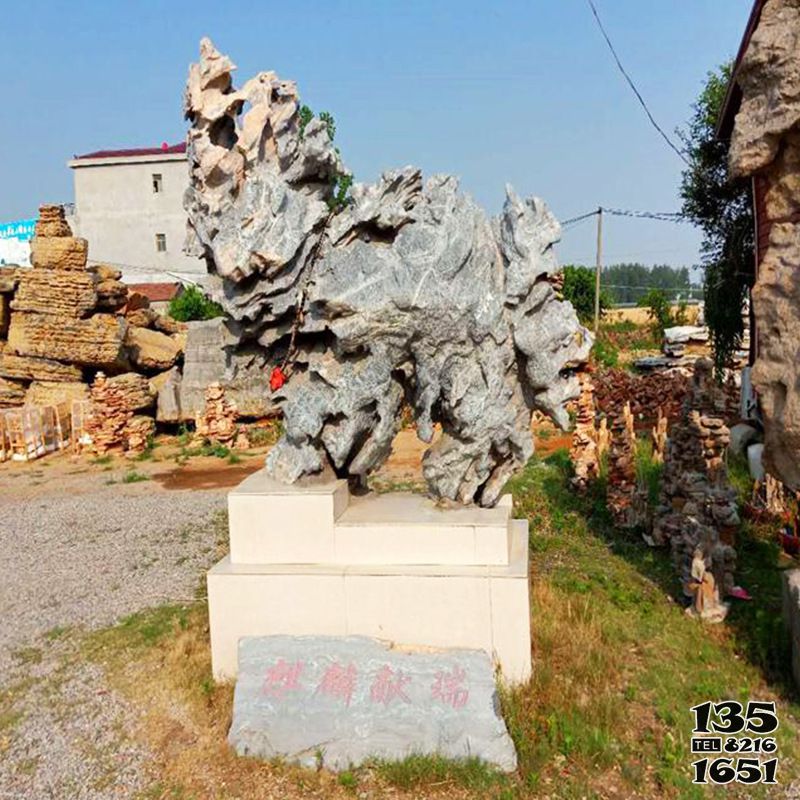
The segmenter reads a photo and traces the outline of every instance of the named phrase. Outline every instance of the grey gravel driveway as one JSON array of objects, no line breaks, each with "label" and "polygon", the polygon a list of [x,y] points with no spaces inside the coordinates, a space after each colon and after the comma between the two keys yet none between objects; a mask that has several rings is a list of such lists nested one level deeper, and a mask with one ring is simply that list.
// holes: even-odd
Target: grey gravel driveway
[{"label": "grey gravel driveway", "polygon": [[[166,491],[154,480],[122,484],[118,473],[74,468],[14,470],[14,465],[5,465],[0,473],[0,700],[6,699],[0,707],[0,798],[132,798],[146,786],[148,754],[130,736],[135,712],[105,684],[101,668],[69,658],[70,641],[59,636],[61,629],[104,627],[129,614],[151,606],[194,599],[204,573],[215,557],[220,526],[210,523],[225,506],[226,489]],[[72,664],[68,674],[62,674],[65,660]]]}]

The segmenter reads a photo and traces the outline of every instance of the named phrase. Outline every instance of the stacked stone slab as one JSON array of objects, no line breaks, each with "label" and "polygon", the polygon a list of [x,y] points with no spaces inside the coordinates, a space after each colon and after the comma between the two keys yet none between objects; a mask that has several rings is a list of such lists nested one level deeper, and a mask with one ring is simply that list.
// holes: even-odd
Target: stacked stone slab
[{"label": "stacked stone slab", "polygon": [[734,584],[735,552],[725,541],[732,539],[739,522],[735,493],[728,482],[724,454],[730,439],[729,431],[722,418],[725,408],[725,393],[714,384],[711,361],[702,358],[696,364],[692,383],[680,421],[672,427],[665,458],[660,502],[651,532],[646,538],[653,545],[670,545],[677,571],[685,586],[689,573],[694,550],[699,547],[709,562],[721,591],[729,591]]},{"label": "stacked stone slab", "polygon": [[237,423],[238,412],[235,404],[226,399],[224,388],[217,381],[207,387],[205,394],[206,401],[204,411],[196,417],[196,434],[200,437],[227,446],[235,445],[241,442],[239,435]]},{"label": "stacked stone slab", "polygon": [[597,478],[599,474],[599,457],[596,439],[594,389],[590,375],[586,373],[581,376],[581,393],[576,404],[576,418],[570,454],[575,474],[573,484],[580,489],[585,489],[589,482]]},{"label": "stacked stone slab", "polygon": [[147,446],[148,438],[155,430],[155,422],[153,418],[135,412],[153,409],[155,396],[146,377],[133,373],[108,378],[100,371],[91,388],[92,411],[85,423],[85,430],[91,438],[93,449],[101,455],[111,450],[121,450],[131,455],[142,452]]},{"label": "stacked stone slab", "polygon": [[612,417],[609,456],[607,504],[616,525],[625,528],[633,527],[636,523],[636,517],[634,509],[634,496],[636,488],[635,457],[635,448],[636,438],[633,423],[633,416],[629,404],[625,403],[621,414]]}]

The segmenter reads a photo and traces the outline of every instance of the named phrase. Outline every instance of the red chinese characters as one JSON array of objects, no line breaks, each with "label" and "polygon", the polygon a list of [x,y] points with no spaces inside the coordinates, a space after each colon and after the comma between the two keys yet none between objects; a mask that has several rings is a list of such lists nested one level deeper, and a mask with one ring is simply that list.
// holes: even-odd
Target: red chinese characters
[{"label": "red chinese characters", "polygon": [[467,675],[462,668],[455,666],[452,671],[448,672],[441,671],[436,673],[436,677],[431,689],[431,699],[441,702],[455,709],[464,707],[469,699],[469,690],[463,685]]},{"label": "red chinese characters", "polygon": [[390,666],[384,665],[379,671],[375,677],[370,689],[370,702],[387,705],[396,698],[407,703],[412,703],[403,690],[412,679],[400,671],[395,673]]},{"label": "red chinese characters", "polygon": [[346,668],[334,661],[326,670],[315,692],[344,700],[345,705],[349,706],[356,683],[357,677],[357,670],[351,662]]},{"label": "red chinese characters", "polygon": [[304,661],[289,662],[281,658],[267,670],[262,688],[262,694],[282,700],[288,692],[300,690],[299,678],[304,668]]}]

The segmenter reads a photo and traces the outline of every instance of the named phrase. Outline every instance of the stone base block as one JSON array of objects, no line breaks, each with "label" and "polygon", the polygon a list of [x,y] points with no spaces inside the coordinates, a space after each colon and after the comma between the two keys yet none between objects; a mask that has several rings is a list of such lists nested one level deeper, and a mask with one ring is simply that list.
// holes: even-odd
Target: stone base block
[{"label": "stone base block", "polygon": [[[408,646],[455,647],[483,649],[501,669],[505,679],[513,683],[527,680],[531,672],[530,610],[528,586],[528,523],[514,520],[509,523],[510,537],[509,563],[504,565],[425,565],[236,563],[230,558],[223,559],[207,573],[213,672],[217,680],[233,679],[237,674],[237,646],[241,637],[281,634],[295,635],[363,635]],[[233,518],[230,525],[232,542],[236,535]]]},{"label": "stone base block", "polygon": [[263,470],[249,477],[228,496],[231,564],[247,564],[444,565],[509,565],[511,496],[504,497],[495,508],[441,508],[428,498],[408,493],[393,493],[350,498],[346,482],[341,480],[311,481],[288,485],[271,480]]}]

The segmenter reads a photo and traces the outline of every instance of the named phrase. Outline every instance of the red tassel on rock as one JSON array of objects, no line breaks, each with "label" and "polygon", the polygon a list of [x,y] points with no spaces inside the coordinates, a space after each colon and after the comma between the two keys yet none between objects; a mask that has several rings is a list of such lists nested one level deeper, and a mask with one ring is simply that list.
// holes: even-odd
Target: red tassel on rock
[{"label": "red tassel on rock", "polygon": [[276,391],[282,387],[286,381],[286,376],[280,367],[274,367],[270,376],[269,383],[271,391]]}]

